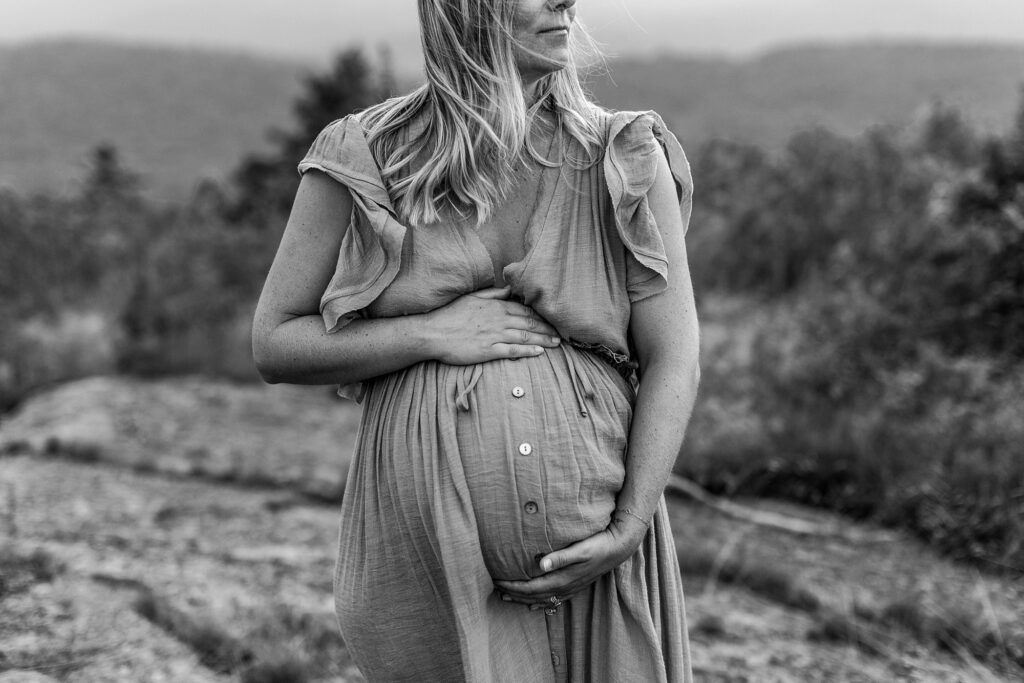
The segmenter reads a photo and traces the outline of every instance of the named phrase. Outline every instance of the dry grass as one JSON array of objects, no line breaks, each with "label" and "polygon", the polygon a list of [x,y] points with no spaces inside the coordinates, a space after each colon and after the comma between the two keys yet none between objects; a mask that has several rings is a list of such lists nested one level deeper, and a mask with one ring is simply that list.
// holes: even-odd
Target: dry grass
[{"label": "dry grass", "polygon": [[151,589],[143,588],[132,606],[139,615],[158,626],[191,648],[196,654],[203,665],[218,673],[232,673],[253,661],[253,654],[251,650],[210,619],[190,614],[170,604],[168,600],[157,595]]},{"label": "dry grass", "polygon": [[[837,644],[855,648],[871,656],[895,662],[900,660],[902,652],[925,649],[945,652],[963,664],[988,676],[994,671],[1009,678],[1024,680],[1024,626],[1001,624],[979,582],[979,595],[948,599],[922,591],[903,594],[878,606],[870,606],[849,598],[839,601],[823,597],[801,582],[791,566],[771,564],[768,558],[746,556],[743,550],[748,531],[735,533],[715,550],[697,545],[689,545],[678,552],[680,566],[689,593],[713,593],[718,586],[741,587],[766,600],[811,615],[815,623],[805,635],[810,642]],[[694,623],[690,634],[710,639],[726,636],[725,622],[717,615],[706,615]]]},{"label": "dry grass", "polygon": [[721,615],[704,615],[699,619],[689,628],[689,635],[692,637],[715,638],[723,638],[727,633],[725,621]]},{"label": "dry grass", "polygon": [[27,400],[16,412],[2,416],[0,453],[41,455],[85,463],[107,463],[141,472],[252,487],[271,487],[292,490],[312,500],[334,504],[340,501],[359,418],[358,405],[339,400],[328,388],[244,385],[193,377],[151,382],[120,378],[97,377],[65,385]]},{"label": "dry grass", "polygon": [[987,678],[1000,676],[1015,680],[1024,679],[1024,633],[1015,638],[1008,637],[979,603],[964,602],[951,605],[941,605],[918,596],[909,596],[894,601],[876,610],[857,604],[853,610],[824,610],[817,616],[816,625],[806,634],[810,641],[842,644],[857,648],[873,656],[895,658],[900,650],[923,646],[929,649],[945,651]]},{"label": "dry grass", "polygon": [[241,683],[306,683],[314,678],[307,663],[297,659],[286,657],[275,661],[259,662],[245,669],[240,676]]},{"label": "dry grass", "polygon": [[209,617],[193,614],[179,608],[144,585],[133,582],[138,594],[133,606],[136,612],[191,648],[204,666],[219,673],[238,675],[243,683],[300,683],[340,673],[338,663],[347,660],[347,654],[333,615],[301,613],[281,604],[275,605],[262,614],[256,625],[241,636],[234,635]]},{"label": "dry grass", "polygon": [[821,601],[813,592],[797,583],[792,577],[781,570],[750,560],[729,554],[727,545],[724,551],[714,552],[704,548],[688,548],[677,553],[681,571],[685,577],[706,579],[704,590],[711,591],[718,584],[743,587],[759,596],[785,606],[813,613],[820,607]]},{"label": "dry grass", "polygon": [[855,647],[871,655],[881,657],[889,656],[890,644],[879,630],[873,628],[856,618],[853,614],[835,611],[829,611],[820,615],[815,625],[807,634],[808,639],[814,642],[823,642],[840,644]]},{"label": "dry grass", "polygon": [[0,544],[0,600],[10,595],[27,589],[34,584],[51,581],[65,569],[48,551],[38,547],[28,550],[17,546],[13,543]]},{"label": "dry grass", "polygon": [[966,654],[980,661],[1008,671],[1013,670],[1018,674],[1024,673],[1024,633],[1009,634],[992,616],[984,604],[968,598],[949,604],[941,604],[912,595],[888,604],[875,618],[877,622],[891,628],[903,630],[923,644],[945,650],[956,655]]}]

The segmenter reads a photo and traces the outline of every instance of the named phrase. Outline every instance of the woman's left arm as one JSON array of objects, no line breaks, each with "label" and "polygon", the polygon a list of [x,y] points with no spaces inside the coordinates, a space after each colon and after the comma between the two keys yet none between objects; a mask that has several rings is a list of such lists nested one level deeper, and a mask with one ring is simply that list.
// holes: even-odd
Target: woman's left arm
[{"label": "woman's left arm", "polygon": [[607,530],[541,558],[541,567],[547,574],[529,581],[495,581],[505,599],[541,607],[554,595],[565,600],[629,558],[643,541],[667,483],[680,448],[695,401],[699,379],[697,316],[684,239],[692,205],[688,196],[680,208],[667,158],[660,154],[656,181],[648,193],[648,204],[661,233],[668,262],[669,276],[667,290],[632,304],[630,330],[640,366],[641,383],[637,395],[630,432],[625,481],[617,500],[617,509]]},{"label": "woman's left arm", "polygon": [[688,197],[680,209],[667,159],[660,157],[657,180],[648,195],[649,204],[662,236],[669,265],[668,288],[663,292],[632,304],[630,330],[637,356],[641,381],[636,399],[630,433],[625,482],[617,500],[617,518],[635,516],[647,521],[652,519],[681,448],[684,436],[695,402],[699,380],[699,335],[694,296],[683,235],[690,216],[693,201]]}]

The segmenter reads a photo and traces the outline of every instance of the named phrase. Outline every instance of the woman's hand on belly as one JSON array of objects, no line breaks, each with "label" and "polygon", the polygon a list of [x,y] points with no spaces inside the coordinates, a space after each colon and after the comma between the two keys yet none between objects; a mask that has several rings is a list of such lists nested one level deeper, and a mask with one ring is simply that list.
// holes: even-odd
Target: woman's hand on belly
[{"label": "woman's hand on belly", "polygon": [[529,605],[534,609],[550,605],[552,596],[564,601],[581,591],[605,574],[620,565],[634,553],[647,534],[648,528],[642,521],[628,516],[616,516],[606,529],[556,552],[547,555],[540,560],[540,565],[545,574],[527,581],[506,581],[498,580],[494,582],[503,599]]},{"label": "woman's hand on belly", "polygon": [[540,318],[532,308],[509,300],[510,287],[482,289],[459,297],[450,303],[427,314],[425,322],[433,347],[437,349],[436,358],[449,365],[468,365],[494,360],[541,355],[545,349],[558,346],[560,342],[556,330]]}]

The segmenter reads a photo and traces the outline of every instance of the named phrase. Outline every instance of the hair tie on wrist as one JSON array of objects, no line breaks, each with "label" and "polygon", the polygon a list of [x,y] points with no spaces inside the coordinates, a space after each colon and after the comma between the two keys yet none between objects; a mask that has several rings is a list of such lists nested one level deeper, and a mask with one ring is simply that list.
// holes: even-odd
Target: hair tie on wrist
[{"label": "hair tie on wrist", "polygon": [[618,513],[622,513],[630,516],[642,522],[646,527],[650,528],[650,521],[643,518],[638,515],[627,508],[617,508],[616,511]]}]

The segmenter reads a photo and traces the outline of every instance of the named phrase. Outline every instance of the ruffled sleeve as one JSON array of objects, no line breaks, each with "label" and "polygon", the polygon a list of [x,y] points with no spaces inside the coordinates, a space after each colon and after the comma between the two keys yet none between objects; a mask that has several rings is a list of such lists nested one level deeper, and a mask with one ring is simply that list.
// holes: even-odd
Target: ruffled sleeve
[{"label": "ruffled sleeve", "polygon": [[619,235],[627,250],[627,290],[630,302],[635,302],[662,291],[667,287],[668,267],[663,240],[648,204],[647,194],[656,179],[659,153],[666,156],[674,179],[685,231],[689,218],[692,195],[692,182],[688,161],[676,137],[668,130],[660,116],[654,112],[620,112],[612,115],[604,161],[604,170]]},{"label": "ruffled sleeve", "polygon": [[394,279],[399,271],[401,255],[406,228],[399,223],[358,119],[350,115],[327,126],[318,136],[297,169],[301,175],[314,168],[349,188],[353,201],[353,210],[342,240],[334,274],[321,298],[320,311],[328,332],[335,332],[359,316],[361,310],[374,301]]},{"label": "ruffled sleeve", "polygon": [[[298,165],[299,174],[303,174],[312,169],[320,171],[348,188],[353,200],[353,210],[343,236],[334,273],[321,298],[320,312],[328,333],[334,333],[359,316],[364,308],[374,301],[395,278],[399,271],[406,228],[399,223],[358,119],[352,115],[329,124],[316,138],[307,154]],[[338,395],[361,402],[365,393],[365,386],[362,382],[339,386]]]}]

